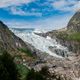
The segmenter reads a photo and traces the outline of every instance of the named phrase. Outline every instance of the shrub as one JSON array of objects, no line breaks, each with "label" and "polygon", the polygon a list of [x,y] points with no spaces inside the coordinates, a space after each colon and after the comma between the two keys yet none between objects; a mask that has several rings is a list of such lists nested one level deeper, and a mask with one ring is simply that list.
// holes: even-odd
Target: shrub
[{"label": "shrub", "polygon": [[31,69],[26,77],[26,80],[47,80],[45,79],[44,79],[42,75],[38,72],[35,72],[34,69]]},{"label": "shrub", "polygon": [[24,49],[22,48],[18,49],[20,48],[17,49],[22,52],[27,54],[27,55],[32,57],[32,53],[29,49],[25,49],[24,47]]},{"label": "shrub", "polygon": [[19,80],[19,74],[15,63],[14,62],[12,57],[5,51],[4,50],[3,55],[0,56],[0,64],[1,62],[0,67],[0,80]]}]

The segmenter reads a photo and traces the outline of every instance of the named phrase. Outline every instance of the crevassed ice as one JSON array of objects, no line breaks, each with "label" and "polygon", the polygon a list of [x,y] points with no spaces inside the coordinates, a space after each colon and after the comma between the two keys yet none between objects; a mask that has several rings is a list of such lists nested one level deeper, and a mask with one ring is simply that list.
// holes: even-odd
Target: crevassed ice
[{"label": "crevassed ice", "polygon": [[16,35],[22,39],[22,40],[31,44],[37,49],[42,50],[40,51],[45,52],[53,56],[57,57],[62,58],[62,57],[51,51],[50,50],[49,48],[50,46],[55,47],[55,45],[57,49],[66,50],[67,50],[67,48],[62,46],[61,45],[57,43],[55,39],[51,39],[48,35],[47,38],[45,38],[35,34],[34,32],[30,33],[25,32],[21,32],[14,30],[12,30],[15,34]]}]

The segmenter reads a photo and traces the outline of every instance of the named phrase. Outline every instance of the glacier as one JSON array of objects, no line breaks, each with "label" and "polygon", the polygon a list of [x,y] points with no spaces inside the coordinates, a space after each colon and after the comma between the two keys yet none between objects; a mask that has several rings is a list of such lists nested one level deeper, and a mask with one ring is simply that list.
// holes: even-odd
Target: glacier
[{"label": "glacier", "polygon": [[[59,52],[60,55],[60,51],[61,53],[62,51],[66,53],[65,54],[69,53],[68,49],[66,48],[68,47],[65,47],[59,44],[55,39],[50,39],[52,38],[48,36],[45,38],[46,37],[42,37],[40,36],[35,34],[35,32],[38,32],[39,31],[39,33],[44,31],[36,30],[38,31],[33,30],[32,32],[25,31],[27,30],[27,29],[24,31],[20,31],[15,29],[11,29],[13,33],[19,37],[26,43],[27,42],[33,46],[37,49],[45,53],[47,53],[52,56],[60,58],[62,58],[62,56],[61,56],[57,54],[56,53],[55,51],[51,51],[49,48],[50,46],[54,48],[53,49]],[[28,30],[29,30],[29,29],[28,28]]]}]

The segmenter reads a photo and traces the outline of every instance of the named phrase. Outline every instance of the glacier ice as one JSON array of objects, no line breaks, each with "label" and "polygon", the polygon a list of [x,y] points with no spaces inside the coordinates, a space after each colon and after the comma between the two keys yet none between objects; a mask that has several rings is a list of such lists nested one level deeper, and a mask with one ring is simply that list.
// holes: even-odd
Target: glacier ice
[{"label": "glacier ice", "polygon": [[[55,39],[50,39],[52,38],[48,36],[45,38],[35,34],[34,32],[37,32],[38,30],[37,31],[33,31],[30,33],[29,33],[25,31],[23,32],[15,30],[12,30],[15,34],[16,35],[22,39],[24,41],[29,43],[35,47],[35,48],[40,50],[41,51],[45,53],[47,53],[52,56],[62,58],[62,56],[58,55],[54,52],[53,52],[48,48],[51,46],[56,50],[58,50],[67,51],[68,53],[68,51],[66,47],[63,46],[58,43],[57,43]],[[40,31],[39,30],[39,32],[40,32]],[[57,49],[55,49],[55,48],[56,48]]]}]

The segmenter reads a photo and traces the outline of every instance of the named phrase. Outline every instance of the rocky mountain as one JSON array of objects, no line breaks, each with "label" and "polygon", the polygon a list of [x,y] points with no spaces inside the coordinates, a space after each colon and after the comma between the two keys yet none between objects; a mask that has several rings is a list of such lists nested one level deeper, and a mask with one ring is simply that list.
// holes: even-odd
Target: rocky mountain
[{"label": "rocky mountain", "polygon": [[[68,78],[63,80],[79,80],[80,80],[80,64],[79,66],[80,62],[80,12],[79,11],[74,14],[76,15],[73,15],[73,16],[69,22],[67,27],[62,29],[50,31],[46,33],[38,33],[36,34],[44,37],[45,37],[49,36],[54,39],[56,39],[56,41],[62,45],[67,47],[69,50],[70,51],[72,52],[71,56],[70,56],[66,59],[60,60],[60,58],[57,62],[55,58],[53,58],[54,60],[51,59],[51,61],[50,63],[48,63],[46,64],[50,64],[52,62],[52,65],[56,65],[52,67],[51,68],[50,70],[54,72],[54,71],[58,71],[56,72],[60,74],[63,76],[67,75],[65,76],[68,76],[65,78]],[[48,59],[47,58],[48,62],[50,61],[49,59]],[[57,67],[58,65],[59,63],[59,67]],[[69,78],[70,76],[70,79]]]},{"label": "rocky mountain", "polygon": [[41,34],[43,33],[39,34],[37,34],[44,37],[49,36],[52,38],[54,38],[61,44],[67,47],[68,47],[69,50],[75,53],[79,53],[78,54],[80,53],[80,11],[77,11],[70,20],[66,28],[61,29],[57,30],[50,31],[46,33]]},{"label": "rocky mountain", "polygon": [[[5,50],[13,56],[18,55],[25,55],[34,56],[36,53],[35,54],[36,50],[35,52],[36,49],[32,46],[30,44],[26,43],[19,38],[20,37],[15,36],[13,32],[12,33],[10,29],[9,31],[9,29],[1,20],[0,23],[0,53],[1,53]],[[34,54],[33,55],[33,53],[34,53]]]},{"label": "rocky mountain", "polygon": [[[49,70],[51,74],[51,75],[55,73],[57,76],[58,78],[59,74],[63,79],[60,80],[80,80],[80,55],[78,54],[79,55],[75,54],[71,54],[69,57],[65,58],[59,58],[53,57],[47,54],[39,54],[40,53],[42,52],[36,49],[32,46],[26,42],[25,44],[19,37],[18,37],[14,35],[4,23],[0,21],[0,52],[4,51],[5,50],[11,54],[11,55],[15,55],[17,54],[20,58],[20,54],[22,56],[23,60],[22,59],[22,64],[30,68],[34,68],[36,71],[40,71],[38,70],[45,66],[48,66]],[[74,31],[74,28],[69,27],[67,28],[69,29],[64,28],[59,30],[55,30],[45,33],[37,34],[44,37],[50,36],[51,38],[55,38],[57,41],[58,42],[63,45],[67,47],[69,47],[67,48],[71,50],[69,51],[73,51],[75,53],[80,53],[79,50],[80,52],[80,45],[79,38],[78,38],[75,37],[76,35],[78,34],[74,33],[74,34],[71,32],[70,31],[72,28]],[[28,56],[24,53],[26,52],[29,53],[33,55],[34,54],[38,54],[38,56],[41,58],[37,59],[31,63],[30,57],[26,57]],[[74,32],[79,32],[77,29],[79,29],[79,25],[76,29],[76,31]],[[30,62],[30,64],[29,64],[26,62]],[[69,22],[68,26],[69,26],[70,22]],[[77,25],[73,26],[76,27],[76,26]],[[29,49],[28,50],[28,51],[25,50]],[[74,36],[72,37],[70,36]],[[55,80],[57,80],[56,78]],[[26,61],[27,60],[29,61]]]},{"label": "rocky mountain", "polygon": [[69,22],[67,28],[69,30],[73,30],[77,32],[80,32],[80,10],[76,12]]},{"label": "rocky mountain", "polygon": [[67,30],[63,31],[62,31],[57,35],[59,36],[57,36],[60,41],[59,42],[63,45],[67,46],[69,49],[71,51],[75,53],[80,54],[80,10],[76,12],[70,20],[67,26]]}]

